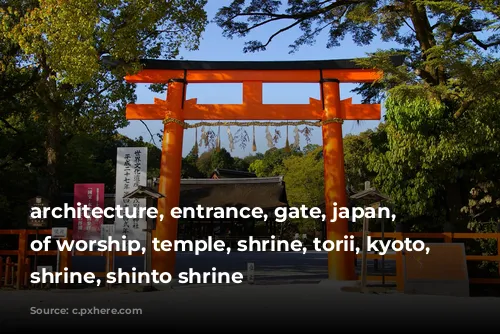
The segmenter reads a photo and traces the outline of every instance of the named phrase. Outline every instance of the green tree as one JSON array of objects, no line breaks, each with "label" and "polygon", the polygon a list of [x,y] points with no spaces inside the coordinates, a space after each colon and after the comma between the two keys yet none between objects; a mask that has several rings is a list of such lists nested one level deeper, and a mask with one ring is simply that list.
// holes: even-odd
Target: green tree
[{"label": "green tree", "polygon": [[259,152],[255,154],[251,154],[243,158],[245,164],[248,164],[248,166],[253,162],[256,160],[263,159],[264,155],[264,154]]},{"label": "green tree", "polygon": [[225,148],[221,148],[220,150],[212,149],[201,154],[198,159],[196,163],[197,168],[204,177],[210,176],[214,170],[218,168],[227,169],[233,169],[235,163],[234,159],[231,155]]},{"label": "green tree", "polygon": [[262,158],[254,161],[250,164],[249,171],[255,173],[259,177],[267,177],[284,175],[284,168],[283,163],[284,159],[288,157],[297,155],[301,155],[300,149],[295,149],[287,150],[284,148],[271,148],[265,152]]},{"label": "green tree", "polygon": [[346,181],[347,185],[351,192],[354,193],[364,190],[364,185],[365,181],[373,181],[376,174],[369,167],[369,157],[374,145],[375,146],[381,144],[377,139],[381,136],[385,138],[384,125],[383,122],[375,131],[370,129],[357,135],[349,134],[344,137],[343,141]]},{"label": "green tree", "polygon": [[182,159],[182,164],[181,177],[184,178],[203,178],[205,175],[198,169],[197,164],[198,158],[199,160],[197,147],[193,147],[193,148],[187,156]]},{"label": "green tree", "polygon": [[315,144],[308,144],[302,148],[302,150],[303,154],[307,154],[311,152],[316,150],[318,148],[322,146]]},{"label": "green tree", "polygon": [[287,189],[287,196],[289,203],[293,206],[298,206],[303,205],[310,207],[320,206],[324,201],[324,173],[322,152],[322,148],[320,147],[302,156],[294,155],[283,160],[284,174],[284,178]]},{"label": "green tree", "polygon": [[[318,147],[302,156],[298,155],[293,155],[283,160],[286,189],[288,201],[291,206],[299,206],[304,205],[309,208],[314,207],[321,207],[324,202],[324,171],[322,153],[322,147]],[[321,221],[308,218],[302,218],[297,220],[300,232],[314,235],[314,231],[320,229]]]},{"label": "green tree", "polygon": [[211,162],[211,158],[213,154],[214,150],[210,150],[202,153],[199,157],[196,162],[197,169],[201,172],[204,177],[208,177],[213,171]]},{"label": "green tree", "polygon": [[235,157],[234,156],[233,161],[234,159],[232,168],[235,170],[247,172],[250,165],[247,161],[247,160],[237,157]]},{"label": "green tree", "polygon": [[234,159],[231,155],[225,148],[221,148],[220,150],[215,150],[212,155],[211,158],[211,172],[216,169],[218,168],[225,169],[233,169],[234,167],[235,160]]},{"label": "green tree", "polygon": [[[219,10],[217,20],[227,37],[245,36],[250,32],[271,22],[275,24],[284,23],[267,41],[248,41],[244,50],[250,52],[264,50],[276,36],[294,27],[301,29],[303,34],[291,44],[291,53],[303,45],[313,44],[318,36],[325,30],[328,38],[327,47],[338,47],[343,39],[349,36],[360,46],[369,44],[377,38],[398,43],[399,49],[381,50],[358,62],[362,66],[384,70],[384,78],[375,84],[365,84],[354,90],[361,93],[365,102],[379,101],[383,97],[389,97],[387,108],[387,144],[379,149],[377,155],[372,157],[371,167],[377,174],[377,182],[392,198],[402,212],[406,212],[406,220],[429,213],[433,220],[455,224],[459,221],[460,209],[467,200],[472,166],[479,170],[487,165],[495,156],[497,141],[495,137],[498,115],[490,113],[497,108],[500,66],[496,52],[500,44],[498,29],[500,11],[496,1],[407,0],[375,1],[371,0],[349,1],[290,1],[284,6],[281,1],[256,0],[251,2],[235,1]],[[395,67],[390,58],[391,54],[407,56],[403,66]]]},{"label": "green tree", "polygon": [[[494,233],[500,231],[500,182],[488,181],[483,183],[478,183],[475,187],[471,189],[469,202],[461,209],[464,213],[469,215],[470,219],[468,226],[472,231],[486,233]],[[480,239],[472,240],[475,244],[468,243],[468,252],[474,245],[476,249],[480,249],[479,254],[495,256],[498,252],[498,245],[496,239],[484,239]],[[499,266],[496,262],[484,261],[479,264],[478,268],[494,276],[498,275]],[[496,165],[497,174],[500,169]]]},{"label": "green tree", "polygon": [[[1,31],[2,41],[10,46],[10,55],[2,54],[4,65],[1,72],[19,72],[31,77],[30,82],[34,82],[29,97],[36,106],[28,110],[42,128],[45,159],[45,168],[38,170],[39,174],[45,176],[43,193],[50,198],[57,198],[61,188],[60,177],[64,147],[74,135],[85,134],[99,137],[113,134],[117,129],[127,125],[123,112],[126,104],[135,101],[134,86],[124,83],[123,74],[139,69],[138,60],[142,57],[175,57],[181,47],[196,48],[200,35],[206,25],[206,16],[203,7],[206,1],[137,1],[133,2],[114,0],[92,1],[57,1],[53,0],[25,2],[12,0],[5,2],[0,9]],[[103,60],[103,56],[123,60],[111,72]],[[3,119],[8,123],[20,115],[14,107],[4,112]]]},{"label": "green tree", "polygon": [[[469,108],[467,113],[458,120],[442,116],[447,113],[447,108],[441,101],[421,98],[406,100],[389,98],[387,102],[387,124],[385,129],[388,137],[388,145],[374,149],[370,161],[370,168],[377,173],[376,182],[394,200],[396,209],[401,217],[408,221],[424,216],[429,218],[425,226],[431,228],[431,222],[442,224],[452,222],[456,225],[466,225],[460,214],[460,209],[466,204],[470,189],[479,183],[496,178],[493,166],[498,166],[499,141],[495,137],[500,124],[500,118],[497,114],[498,104],[489,99],[476,101],[477,106]],[[458,224],[461,220],[465,224]]]},{"label": "green tree", "polygon": [[267,176],[267,174],[265,168],[264,161],[260,159],[259,159],[252,162],[249,167],[249,171],[253,173],[258,177],[263,177]]}]

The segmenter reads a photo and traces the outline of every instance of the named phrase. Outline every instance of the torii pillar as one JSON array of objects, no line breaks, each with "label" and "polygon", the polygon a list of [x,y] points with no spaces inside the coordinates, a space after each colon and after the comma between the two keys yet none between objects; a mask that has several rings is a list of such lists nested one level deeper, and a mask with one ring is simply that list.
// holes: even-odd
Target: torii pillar
[{"label": "torii pillar", "polygon": [[[333,203],[336,203],[338,208],[347,206],[347,200],[343,146],[342,123],[331,123],[322,125],[323,152],[324,168],[324,182],[327,240],[344,240],[344,236],[349,234],[347,220],[343,219],[331,222],[333,211]],[[356,253],[340,252],[336,250],[328,253],[328,265],[329,279],[340,280],[349,280],[356,279],[355,275],[354,258]],[[322,87],[324,106],[324,119],[345,118],[345,116],[342,112],[342,107],[340,97],[340,83],[338,79],[324,79],[322,83]]]},{"label": "torii pillar", "polygon": [[[383,73],[376,70],[360,68],[351,60],[306,61],[288,62],[223,62],[144,60],[145,69],[134,75],[127,76],[126,81],[132,83],[168,83],[167,100],[155,99],[155,104],[128,104],[127,109],[127,120],[163,120],[169,117],[173,122],[165,124],[163,137],[159,193],[165,194],[165,198],[159,199],[159,214],[163,214],[165,218],[162,222],[158,221],[153,236],[160,240],[175,240],[177,236],[177,220],[171,217],[170,210],[179,205],[183,134],[183,121],[196,120],[242,121],[249,120],[322,120],[323,147],[327,236],[328,240],[344,240],[344,236],[349,234],[347,219],[338,219],[335,223],[331,222],[334,203],[339,207],[346,206],[347,202],[342,133],[342,120],[379,120],[381,116],[380,105],[352,104],[352,99],[340,100],[339,83],[368,83],[379,79]],[[322,101],[311,98],[308,105],[262,104],[262,83],[321,83]],[[243,103],[235,105],[219,104],[197,104],[196,99],[185,100],[186,87],[187,83],[243,83]],[[328,266],[329,280],[355,280],[354,253],[335,250],[328,255]],[[153,256],[152,268],[160,272],[175,273],[175,252],[155,252]],[[403,59],[393,59],[393,64],[401,63]]]}]

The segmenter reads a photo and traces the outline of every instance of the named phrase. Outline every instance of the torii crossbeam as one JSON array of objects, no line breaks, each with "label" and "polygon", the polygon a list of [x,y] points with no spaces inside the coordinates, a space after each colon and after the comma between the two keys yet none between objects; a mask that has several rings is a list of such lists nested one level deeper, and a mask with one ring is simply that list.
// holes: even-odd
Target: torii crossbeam
[{"label": "torii crossbeam", "polygon": [[[168,83],[166,100],[155,99],[154,104],[128,104],[126,114],[127,120],[163,120],[167,118],[179,120],[165,124],[163,137],[159,192],[167,196],[158,200],[158,210],[166,219],[157,223],[154,236],[160,240],[176,240],[178,221],[170,216],[170,209],[179,205],[183,135],[184,130],[180,122],[192,120],[320,120],[325,121],[322,126],[327,230],[327,239],[332,240],[344,240],[344,236],[348,234],[348,223],[344,218],[331,223],[334,202],[339,207],[347,205],[342,132],[342,123],[338,121],[325,122],[329,120],[379,120],[381,116],[381,105],[352,104],[352,99],[340,100],[340,83],[369,83],[381,78],[382,73],[376,70],[359,68],[352,60],[262,62],[222,62],[198,61],[143,60],[144,69],[134,75],[127,76],[126,81],[130,83]],[[262,83],[321,83],[321,100],[310,99],[309,105],[262,104]],[[243,104],[197,104],[196,99],[185,100],[187,83],[243,83]],[[354,253],[350,252],[335,251],[328,254],[328,268],[329,278],[335,280],[356,280],[354,268]],[[175,252],[155,252],[153,256],[152,268],[160,272],[170,272],[173,276],[175,269]],[[402,63],[402,58],[392,58],[393,63],[397,65]]]}]

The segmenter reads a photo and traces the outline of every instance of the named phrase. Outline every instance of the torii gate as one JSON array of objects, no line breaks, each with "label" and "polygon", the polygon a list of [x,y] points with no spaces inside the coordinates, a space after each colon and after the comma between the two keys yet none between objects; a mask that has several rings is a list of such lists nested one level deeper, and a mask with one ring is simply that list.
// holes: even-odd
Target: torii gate
[{"label": "torii gate", "polygon": [[[158,222],[153,236],[161,240],[174,241],[177,237],[178,221],[170,216],[170,209],[179,205],[183,138],[183,122],[191,120],[320,120],[324,122],[322,126],[327,236],[328,240],[344,240],[344,235],[348,234],[348,222],[344,219],[331,223],[334,202],[340,207],[347,205],[347,199],[345,179],[342,128],[342,120],[379,120],[381,116],[381,105],[352,104],[352,99],[340,100],[339,83],[368,83],[379,79],[382,73],[376,70],[359,68],[352,60],[257,62],[173,61],[169,60],[143,60],[144,67],[138,74],[126,76],[126,81],[130,83],[168,83],[166,100],[155,99],[154,104],[127,104],[126,114],[127,120],[164,120],[169,117],[172,121],[164,124],[159,191],[167,197],[159,199],[158,210],[165,217],[163,222]],[[282,104],[262,104],[262,87],[262,83],[321,83],[321,100],[311,99],[309,104],[290,105]],[[187,83],[243,83],[243,104],[197,104],[196,99],[185,100]],[[328,267],[329,279],[338,280],[354,280],[354,253],[335,251],[328,254]],[[170,272],[173,276],[175,269],[175,252],[153,252],[152,268],[160,272]]]}]

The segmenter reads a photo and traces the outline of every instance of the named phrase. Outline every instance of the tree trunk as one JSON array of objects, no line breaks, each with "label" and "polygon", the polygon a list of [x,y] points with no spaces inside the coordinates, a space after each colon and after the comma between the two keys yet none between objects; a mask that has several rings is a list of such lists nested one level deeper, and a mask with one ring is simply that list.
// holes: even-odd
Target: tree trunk
[{"label": "tree trunk", "polygon": [[59,114],[56,110],[51,110],[48,120],[46,146],[45,144],[47,160],[46,170],[48,179],[48,184],[47,195],[52,204],[58,201],[60,193],[60,189],[58,167],[60,147],[61,124]]},{"label": "tree trunk", "polygon": [[45,150],[47,159],[46,166],[46,180],[45,195],[51,203],[51,206],[56,206],[60,195],[59,176],[58,169],[61,134],[61,117],[64,106],[61,102],[60,94],[55,80],[51,75],[51,71],[45,61],[43,56],[41,61],[42,73],[42,79],[39,83],[37,89],[37,94],[40,100],[43,104],[47,112],[47,128],[45,144]]},{"label": "tree trunk", "polygon": [[446,198],[447,216],[445,229],[448,230],[453,229],[453,231],[447,231],[450,232],[454,232],[459,224],[460,222],[460,213],[462,201],[461,194],[461,189],[460,184],[457,180],[456,182],[446,184],[445,190]]}]

